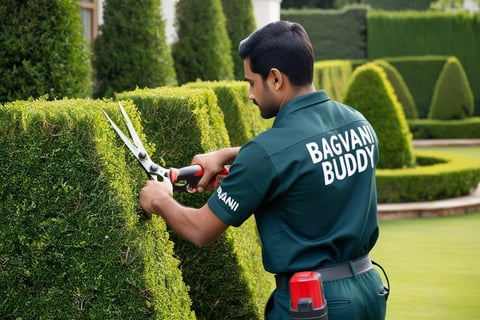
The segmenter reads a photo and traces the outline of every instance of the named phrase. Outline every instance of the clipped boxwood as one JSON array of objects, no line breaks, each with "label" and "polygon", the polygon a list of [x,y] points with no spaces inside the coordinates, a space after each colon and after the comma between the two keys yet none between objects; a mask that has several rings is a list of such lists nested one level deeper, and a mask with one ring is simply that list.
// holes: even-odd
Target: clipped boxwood
[{"label": "clipped boxwood", "polygon": [[344,96],[350,79],[352,74],[352,64],[350,60],[327,60],[323,61],[317,61],[314,65],[314,84],[317,89],[324,89],[332,99],[339,101],[343,101]]},{"label": "clipped boxwood", "polygon": [[467,195],[477,186],[480,181],[480,162],[467,158],[453,155],[430,151],[416,151],[416,157],[419,164],[417,167],[400,169],[378,169],[376,177],[379,203],[394,203],[438,200]]},{"label": "clipped boxwood", "polygon": [[480,138],[480,117],[476,117],[459,120],[434,120],[424,119],[408,120],[409,127],[413,135],[414,139],[476,139]]},{"label": "clipped boxwood", "polygon": [[345,97],[345,103],[359,110],[369,121],[375,130],[377,134],[379,142],[380,156],[378,168],[394,168],[411,167],[415,162],[411,144],[411,134],[408,127],[403,110],[399,103],[383,69],[373,63],[368,63],[357,68],[354,72]]},{"label": "clipped boxwood", "polygon": [[271,127],[273,119],[266,120],[261,117],[258,107],[253,104],[248,98],[248,94],[249,86],[247,82],[243,81],[198,81],[184,85],[189,88],[209,88],[213,89],[217,97],[219,105],[224,115],[225,126],[226,126],[232,146],[241,146],[253,137]]},{"label": "clipped boxwood", "polygon": [[[177,259],[173,258],[173,244],[170,240],[164,223],[157,221],[146,223],[137,206],[137,192],[144,175],[134,159],[126,157],[125,150],[101,112],[103,108],[120,124],[117,103],[88,100],[62,100],[50,102],[36,100],[15,102],[0,107],[0,141],[2,148],[0,155],[0,278],[0,319],[196,319],[190,308],[191,303],[179,269]],[[125,108],[131,113],[134,124],[141,132],[139,118],[132,104],[125,103]]]},{"label": "clipped boxwood", "polygon": [[399,102],[404,110],[405,116],[408,119],[418,119],[418,114],[417,109],[414,101],[409,89],[400,73],[396,69],[396,68],[385,60],[379,59],[381,60],[375,60],[374,63],[381,67],[385,72],[389,81],[392,85]]},{"label": "clipped boxwood", "polygon": [[473,116],[474,112],[474,98],[465,72],[459,60],[455,57],[449,57],[446,62],[440,74],[435,86],[428,116],[429,119],[445,120],[462,119]]},{"label": "clipped boxwood", "polygon": [[[186,283],[189,287],[194,309],[198,319],[257,319],[262,318],[264,305],[273,287],[273,277],[265,272],[262,266],[259,241],[253,220],[251,219],[238,228],[229,228],[226,233],[213,243],[202,248],[198,248],[172,234],[175,240],[175,251],[181,260],[180,267]],[[218,105],[215,93],[212,89],[179,87],[173,88],[139,89],[118,94],[117,99],[134,101],[142,115],[142,122],[149,141],[156,144],[156,151],[152,156],[154,160],[175,167],[190,165],[193,155],[228,146],[230,143],[223,119],[223,113]],[[199,207],[205,204],[210,192],[191,194],[175,194],[175,198],[182,204],[193,207]],[[153,220],[160,219],[154,216]]]}]

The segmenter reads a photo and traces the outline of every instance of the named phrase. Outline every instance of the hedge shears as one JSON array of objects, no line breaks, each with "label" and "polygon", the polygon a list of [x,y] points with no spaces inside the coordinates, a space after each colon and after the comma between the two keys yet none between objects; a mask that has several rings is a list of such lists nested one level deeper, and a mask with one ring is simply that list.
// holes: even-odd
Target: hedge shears
[{"label": "hedge shears", "polygon": [[[197,192],[197,185],[204,173],[203,168],[199,165],[193,165],[180,168],[171,168],[167,169],[152,161],[145,149],[143,144],[132,124],[131,121],[120,102],[118,102],[119,107],[124,119],[129,132],[132,139],[128,138],[119,128],[108,115],[105,111],[103,111],[110,124],[136,158],[150,179],[157,180],[159,175],[162,179],[169,179],[173,186],[173,191],[185,191],[191,193]],[[220,183],[221,181],[229,172],[228,168],[224,167],[210,182],[211,186],[216,182]]]}]

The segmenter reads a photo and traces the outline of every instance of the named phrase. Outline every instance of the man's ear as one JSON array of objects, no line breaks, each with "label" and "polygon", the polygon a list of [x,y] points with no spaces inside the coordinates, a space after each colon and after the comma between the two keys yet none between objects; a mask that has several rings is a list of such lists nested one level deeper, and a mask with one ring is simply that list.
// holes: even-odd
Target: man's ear
[{"label": "man's ear", "polygon": [[273,68],[270,70],[269,77],[269,81],[271,81],[274,88],[277,89],[281,88],[283,84],[284,80],[284,76],[277,68]]}]

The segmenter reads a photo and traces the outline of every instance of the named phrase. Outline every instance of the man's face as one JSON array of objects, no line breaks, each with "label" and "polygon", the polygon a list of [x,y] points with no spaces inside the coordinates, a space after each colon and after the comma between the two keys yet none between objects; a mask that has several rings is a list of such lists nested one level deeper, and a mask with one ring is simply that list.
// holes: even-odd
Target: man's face
[{"label": "man's face", "polygon": [[248,97],[255,104],[259,107],[262,118],[267,119],[274,117],[278,112],[279,108],[279,104],[274,90],[269,87],[269,83],[273,81],[268,81],[270,76],[264,81],[260,74],[252,72],[249,59],[244,59],[244,71],[245,79],[250,85],[249,90]]}]

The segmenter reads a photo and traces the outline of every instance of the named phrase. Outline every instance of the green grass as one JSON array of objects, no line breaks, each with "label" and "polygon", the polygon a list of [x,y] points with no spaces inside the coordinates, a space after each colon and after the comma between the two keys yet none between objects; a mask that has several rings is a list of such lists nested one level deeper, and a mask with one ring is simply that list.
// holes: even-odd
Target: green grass
[{"label": "green grass", "polygon": [[408,319],[423,320],[454,319],[471,320],[479,318],[480,308],[478,301],[480,297],[480,212],[461,216],[424,219],[411,219],[392,221],[381,221],[380,238],[371,255],[373,259],[383,265],[387,272],[392,289],[387,308],[387,320],[403,320]]},{"label": "green grass", "polygon": [[[459,216],[424,219],[411,219],[380,222],[380,238],[371,255],[373,259],[382,264],[386,270],[389,277],[392,289],[387,308],[387,320],[403,320],[407,319],[424,320],[454,319],[471,320],[479,318],[480,310],[480,305],[477,300],[480,296],[480,213]],[[480,160],[480,146],[472,147],[437,147],[415,148],[443,152],[449,152],[471,158]]]}]

